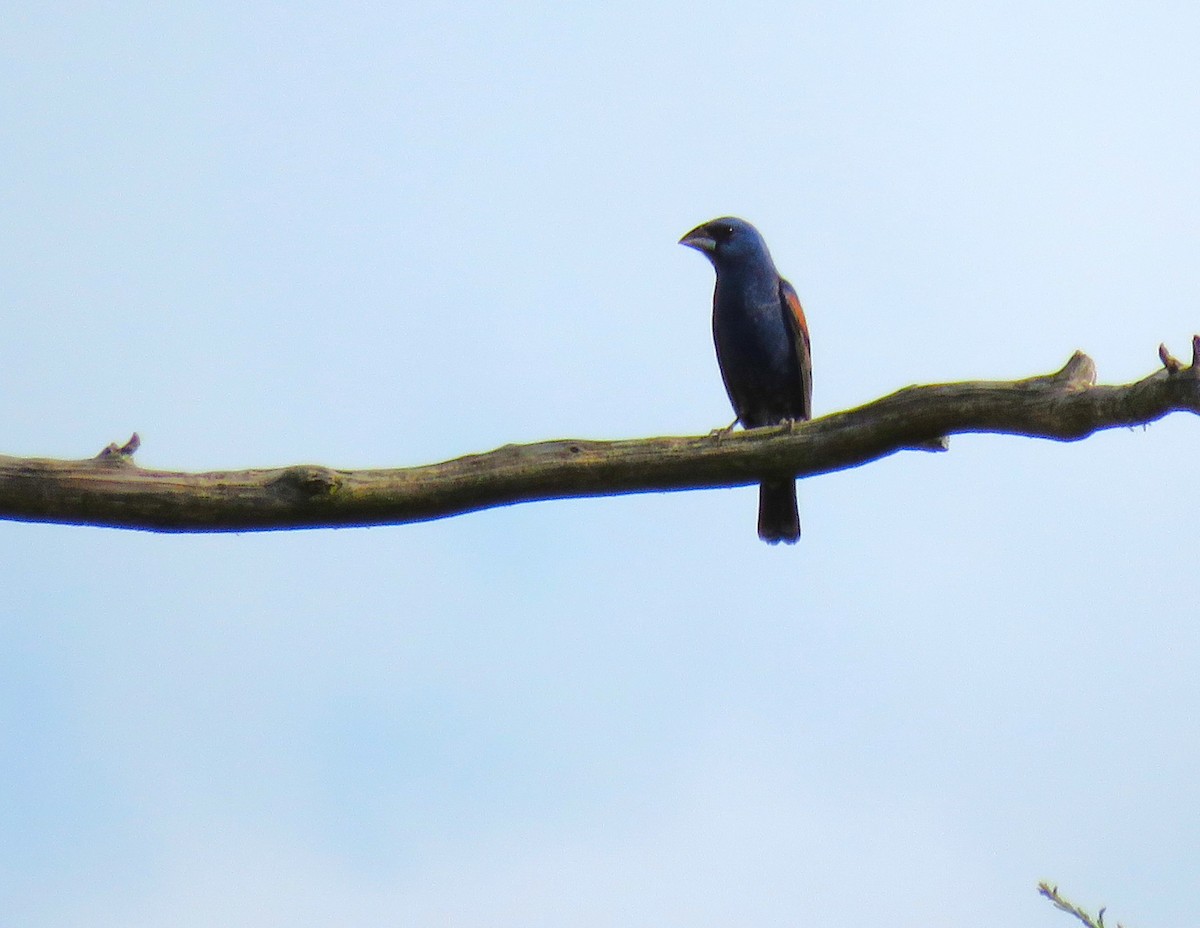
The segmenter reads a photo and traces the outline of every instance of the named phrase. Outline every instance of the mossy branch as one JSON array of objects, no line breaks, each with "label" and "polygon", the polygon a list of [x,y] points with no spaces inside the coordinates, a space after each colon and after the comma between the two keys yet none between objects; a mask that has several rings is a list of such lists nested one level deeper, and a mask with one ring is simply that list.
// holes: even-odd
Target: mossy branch
[{"label": "mossy branch", "polygon": [[788,474],[805,477],[859,466],[905,449],[944,450],[946,435],[969,432],[1003,433],[1073,442],[1103,429],[1146,424],[1174,411],[1200,412],[1200,338],[1194,338],[1192,364],[1184,365],[1160,347],[1161,370],[1128,385],[1096,385],[1093,360],[1078,352],[1056,373],[1017,381],[973,382],[910,386],[866,405],[792,426],[769,427],[736,434],[612,441],[560,440],[505,447],[440,463],[400,469],[342,470],[313,465],[207,473],[170,472],[142,469],[133,462],[137,436],[124,446],[111,445],[93,459],[70,461],[0,457],[0,518],[174,532],[215,532],[399,524],[442,518],[482,509],[536,500],[746,485],[769,475]]}]

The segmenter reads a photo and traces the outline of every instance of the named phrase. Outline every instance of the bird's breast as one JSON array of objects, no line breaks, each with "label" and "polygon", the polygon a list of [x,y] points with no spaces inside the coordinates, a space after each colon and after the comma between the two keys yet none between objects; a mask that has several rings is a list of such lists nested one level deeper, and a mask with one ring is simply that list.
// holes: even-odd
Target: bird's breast
[{"label": "bird's breast", "polygon": [[743,425],[751,427],[772,423],[797,415],[794,398],[799,381],[795,351],[776,291],[772,301],[739,299],[737,294],[718,294],[714,300],[713,333],[721,373],[732,404]]}]

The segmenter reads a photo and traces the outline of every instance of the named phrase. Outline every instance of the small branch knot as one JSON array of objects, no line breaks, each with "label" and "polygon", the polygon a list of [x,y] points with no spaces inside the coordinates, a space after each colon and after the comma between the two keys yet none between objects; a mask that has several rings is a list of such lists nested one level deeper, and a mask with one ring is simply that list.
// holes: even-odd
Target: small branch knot
[{"label": "small branch knot", "polygon": [[1077,350],[1066,363],[1060,371],[1053,375],[1052,379],[1063,384],[1067,389],[1076,390],[1089,388],[1095,385],[1096,379],[1096,366],[1093,360],[1086,354],[1081,351]]},{"label": "small branch knot", "polygon": [[907,450],[931,452],[945,452],[949,450],[949,438],[946,436],[940,436],[935,438],[916,442],[909,446]]},{"label": "small branch knot", "polygon": [[335,472],[328,468],[312,465],[299,465],[288,468],[271,481],[270,486],[282,495],[294,500],[312,500],[333,495],[337,490],[340,482]]},{"label": "small branch knot", "polygon": [[124,445],[118,445],[114,442],[105,447],[93,460],[100,461],[111,464],[132,464],[132,456],[140,446],[140,438],[136,431]]}]

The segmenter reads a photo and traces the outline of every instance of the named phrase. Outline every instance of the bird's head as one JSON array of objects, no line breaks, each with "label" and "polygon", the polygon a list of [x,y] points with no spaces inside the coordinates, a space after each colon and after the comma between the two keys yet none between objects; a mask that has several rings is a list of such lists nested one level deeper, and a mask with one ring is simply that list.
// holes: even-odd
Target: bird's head
[{"label": "bird's head", "polygon": [[770,260],[768,249],[763,238],[756,228],[747,221],[734,217],[723,217],[701,224],[684,235],[678,243],[698,250],[706,255],[716,268],[728,267],[749,261]]}]

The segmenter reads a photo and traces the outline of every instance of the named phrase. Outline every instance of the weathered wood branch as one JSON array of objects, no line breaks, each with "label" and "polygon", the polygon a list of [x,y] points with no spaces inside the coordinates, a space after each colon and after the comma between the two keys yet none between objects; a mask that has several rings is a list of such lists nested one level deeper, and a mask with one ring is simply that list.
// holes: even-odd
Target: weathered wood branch
[{"label": "weathered wood branch", "polygon": [[1200,413],[1200,336],[1196,336],[1191,364],[1186,366],[1159,348],[1163,368],[1133,384],[1096,386],[1093,361],[1078,351],[1058,373],[1021,380],[911,386],[868,404],[798,425],[766,428],[736,434],[612,441],[560,440],[509,446],[436,464],[400,469],[340,470],[314,465],[208,473],[170,472],[142,469],[133,462],[137,436],[123,447],[111,445],[95,458],[77,461],[0,457],[0,518],[176,532],[243,531],[410,523],[522,502],[558,498],[734,486],[755,483],[767,475],[785,473],[805,477],[858,466],[905,449],[941,450],[948,434],[986,432],[1074,441],[1103,429],[1149,423],[1173,411]]}]

